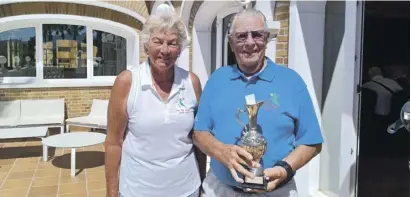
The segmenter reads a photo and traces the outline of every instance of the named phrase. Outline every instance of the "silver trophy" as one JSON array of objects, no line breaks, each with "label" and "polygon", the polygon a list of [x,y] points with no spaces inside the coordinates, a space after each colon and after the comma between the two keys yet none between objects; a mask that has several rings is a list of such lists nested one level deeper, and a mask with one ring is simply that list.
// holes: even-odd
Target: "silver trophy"
[{"label": "silver trophy", "polygon": [[[238,109],[236,115],[237,120],[244,128],[243,132],[238,145],[250,153],[253,157],[253,161],[260,163],[261,159],[265,152],[267,146],[267,142],[263,135],[262,135],[257,123],[257,117],[258,111],[264,102],[262,101],[257,103],[253,102],[246,102],[249,103],[245,105],[246,109]],[[246,188],[262,190],[266,190],[267,185],[267,181],[264,177],[264,171],[260,164],[260,167],[256,168],[246,168],[256,177],[252,179],[245,176],[243,185],[241,186],[245,189]],[[243,112],[248,112],[248,126],[239,119],[239,114]]]}]

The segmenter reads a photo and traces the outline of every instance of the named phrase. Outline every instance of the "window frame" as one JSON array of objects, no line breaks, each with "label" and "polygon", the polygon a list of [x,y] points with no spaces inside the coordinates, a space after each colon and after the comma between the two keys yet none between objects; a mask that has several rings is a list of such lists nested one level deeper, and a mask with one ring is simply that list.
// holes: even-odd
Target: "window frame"
[{"label": "window frame", "polygon": [[[37,88],[60,87],[74,87],[107,86],[112,86],[115,80],[116,76],[93,76],[93,30],[102,31],[126,38],[127,46],[126,56],[127,58],[126,69],[129,69],[133,66],[138,65],[139,59],[139,36],[136,30],[128,26],[115,22],[103,19],[81,16],[54,14],[37,14],[35,15],[25,15],[0,18],[0,32],[16,29],[34,27],[36,32],[36,51],[35,55],[36,59],[36,77],[0,77],[0,88]],[[87,43],[87,78],[79,79],[44,79],[43,76],[43,24],[59,24],[80,25],[86,27]]]}]

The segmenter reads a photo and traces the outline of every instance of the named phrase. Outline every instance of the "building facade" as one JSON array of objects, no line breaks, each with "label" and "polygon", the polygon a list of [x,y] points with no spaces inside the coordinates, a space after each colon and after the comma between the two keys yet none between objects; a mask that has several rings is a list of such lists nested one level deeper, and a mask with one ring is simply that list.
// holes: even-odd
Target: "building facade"
[{"label": "building facade", "polygon": [[[139,34],[147,17],[161,3],[169,3],[181,17],[186,25],[190,39],[190,45],[180,54],[178,65],[196,73],[204,86],[211,73],[216,69],[232,61],[233,57],[227,42],[227,22],[232,15],[243,7],[236,1],[74,1],[46,0],[42,1],[20,0],[1,0],[0,8],[0,100],[58,98],[65,98],[66,118],[88,115],[92,99],[108,99],[115,77],[123,70],[137,65],[144,60],[146,56],[140,43]],[[358,99],[354,89],[357,83],[358,63],[355,59],[359,24],[361,5],[354,1],[329,2],[287,1],[253,1],[252,6],[262,11],[274,29],[278,31],[277,36],[270,40],[266,55],[279,64],[296,70],[306,82],[321,124],[326,142],[321,155],[315,158],[297,174],[297,186],[301,197],[341,196],[346,197],[355,195],[356,141]]]}]

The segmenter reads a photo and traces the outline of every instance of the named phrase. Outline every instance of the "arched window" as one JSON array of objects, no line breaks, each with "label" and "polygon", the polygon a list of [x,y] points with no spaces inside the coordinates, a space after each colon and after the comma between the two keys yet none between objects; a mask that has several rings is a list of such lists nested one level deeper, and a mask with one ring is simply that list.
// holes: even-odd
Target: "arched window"
[{"label": "arched window", "polygon": [[139,48],[139,42],[138,35],[134,29],[125,25],[111,21],[84,16],[54,15],[27,15],[8,17],[0,20],[0,87],[62,87],[85,86],[111,86],[116,76],[124,70],[138,64]]}]

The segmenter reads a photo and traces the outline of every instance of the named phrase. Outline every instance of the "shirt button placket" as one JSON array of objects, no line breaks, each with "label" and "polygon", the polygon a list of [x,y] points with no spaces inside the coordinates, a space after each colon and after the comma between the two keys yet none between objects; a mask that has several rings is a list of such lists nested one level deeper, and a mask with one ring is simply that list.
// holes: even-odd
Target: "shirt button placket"
[{"label": "shirt button placket", "polygon": [[170,121],[170,117],[168,116],[170,116],[168,108],[168,102],[165,102],[164,105],[164,111],[165,121],[166,123]]}]

